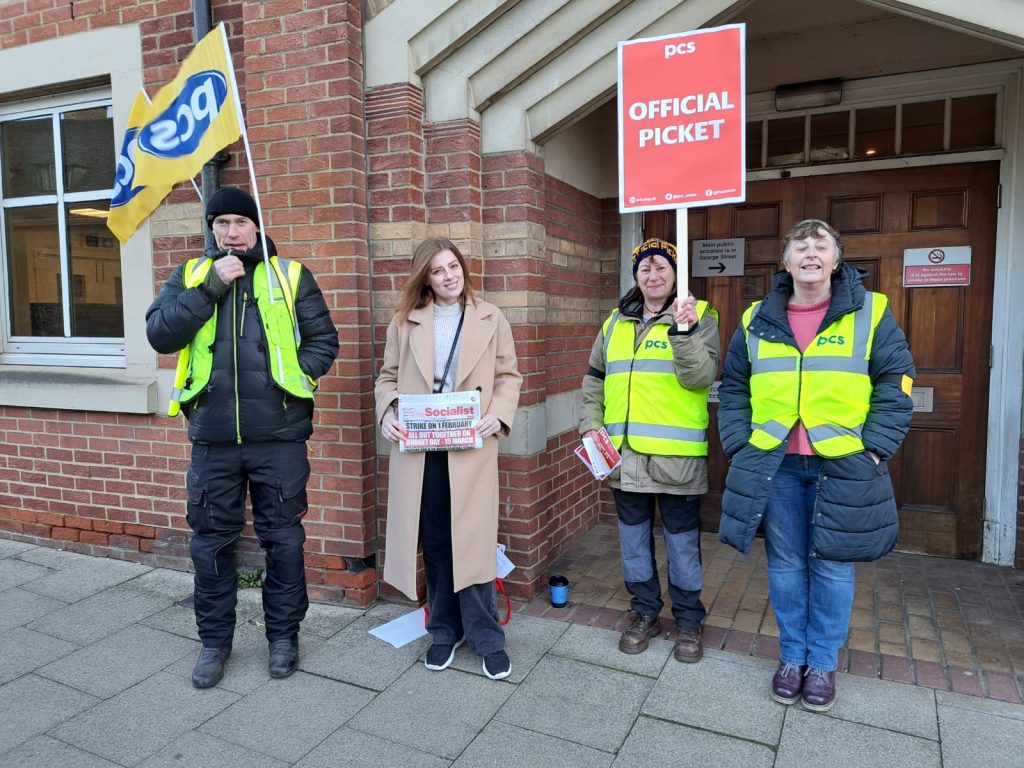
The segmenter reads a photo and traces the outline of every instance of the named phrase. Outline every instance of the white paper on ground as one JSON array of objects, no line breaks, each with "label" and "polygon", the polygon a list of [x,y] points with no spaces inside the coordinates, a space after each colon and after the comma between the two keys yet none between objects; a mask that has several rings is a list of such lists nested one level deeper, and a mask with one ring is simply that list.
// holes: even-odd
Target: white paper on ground
[{"label": "white paper on ground", "polygon": [[424,608],[420,607],[411,612],[370,630],[369,633],[390,644],[396,648],[400,648],[412,641],[427,634],[425,619]]}]

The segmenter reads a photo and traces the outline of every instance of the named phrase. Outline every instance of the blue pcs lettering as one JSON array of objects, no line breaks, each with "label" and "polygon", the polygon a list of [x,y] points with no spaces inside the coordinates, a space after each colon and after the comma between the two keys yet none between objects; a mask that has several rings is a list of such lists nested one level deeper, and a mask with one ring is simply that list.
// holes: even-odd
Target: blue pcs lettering
[{"label": "blue pcs lettering", "polygon": [[135,167],[133,154],[138,128],[131,128],[126,131],[126,135],[122,151],[118,159],[110,207],[114,208],[125,205],[145,187],[132,187],[135,174]]},{"label": "blue pcs lettering", "polygon": [[186,80],[181,93],[159,116],[141,129],[138,138],[138,147],[143,151],[158,158],[171,159],[187,156],[196,150],[206,131],[217,117],[227,98],[228,88],[224,75],[216,70],[208,70],[193,75]]}]

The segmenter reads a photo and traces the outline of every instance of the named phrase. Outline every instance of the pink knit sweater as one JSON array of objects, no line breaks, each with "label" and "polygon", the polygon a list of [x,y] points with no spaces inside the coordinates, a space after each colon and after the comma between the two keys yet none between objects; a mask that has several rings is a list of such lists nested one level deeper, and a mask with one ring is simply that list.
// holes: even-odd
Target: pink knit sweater
[{"label": "pink knit sweater", "polygon": [[[830,296],[817,303],[808,305],[789,304],[787,310],[788,319],[801,353],[805,351],[816,336],[830,303]],[[799,420],[790,434],[786,454],[814,455],[806,430]]]}]

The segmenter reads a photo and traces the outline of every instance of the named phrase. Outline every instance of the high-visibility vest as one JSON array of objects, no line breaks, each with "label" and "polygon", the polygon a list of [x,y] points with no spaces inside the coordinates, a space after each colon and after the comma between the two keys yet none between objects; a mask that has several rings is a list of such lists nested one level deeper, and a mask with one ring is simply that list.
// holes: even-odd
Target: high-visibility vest
[{"label": "high-visibility vest", "polygon": [[749,326],[760,305],[757,301],[744,313],[742,321],[751,368],[750,387],[752,418],[750,443],[761,450],[773,450],[785,441],[798,418],[805,428],[814,451],[823,457],[835,458],[863,451],[862,430],[868,414],[873,387],[869,374],[869,363],[875,331],[885,312],[888,301],[884,293],[866,292],[863,307],[839,318],[819,333],[802,354],[795,346],[749,333]]},{"label": "high-visibility vest", "polygon": [[[677,378],[672,344],[668,336],[669,324],[657,323],[650,329],[637,349],[635,321],[621,320],[619,310],[614,310],[603,326],[605,368],[604,391],[604,425],[615,448],[621,448],[625,437],[633,450],[642,454],[668,456],[707,456],[708,450],[706,430],[709,422],[707,406],[708,388],[691,390],[681,386]],[[697,301],[696,308],[699,322],[709,308],[707,301]]]},{"label": "high-visibility vest", "polygon": [[[258,264],[253,273],[253,291],[267,343],[268,363],[273,380],[283,390],[297,397],[311,399],[317,383],[302,371],[298,363],[297,353],[301,340],[294,308],[302,265],[294,261],[271,255],[273,304],[270,299],[270,288],[264,261]],[[213,363],[212,346],[216,337],[217,310],[216,306],[213,315],[199,330],[188,346],[179,353],[168,413],[172,417],[180,413],[180,405],[193,399],[208,385]],[[186,289],[197,287],[203,283],[213,263],[212,259],[205,255],[186,262],[183,272],[183,284]]]}]

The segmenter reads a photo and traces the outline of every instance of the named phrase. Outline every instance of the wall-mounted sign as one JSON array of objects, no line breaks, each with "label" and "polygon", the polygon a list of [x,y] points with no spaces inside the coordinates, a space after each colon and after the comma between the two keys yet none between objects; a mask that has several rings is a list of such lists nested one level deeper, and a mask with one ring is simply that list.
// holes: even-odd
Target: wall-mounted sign
[{"label": "wall-mounted sign", "polygon": [[971,271],[971,246],[953,246],[947,247],[904,249],[904,287],[921,287],[966,286],[970,285]]},{"label": "wall-mounted sign", "polygon": [[694,240],[691,273],[692,277],[742,276],[744,271],[744,238],[734,238],[730,239],[706,240]]},{"label": "wall-mounted sign", "polygon": [[934,400],[933,402],[934,391],[934,387],[912,387],[913,411],[930,413],[934,411]]}]

